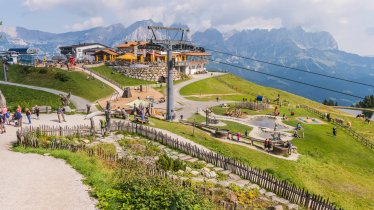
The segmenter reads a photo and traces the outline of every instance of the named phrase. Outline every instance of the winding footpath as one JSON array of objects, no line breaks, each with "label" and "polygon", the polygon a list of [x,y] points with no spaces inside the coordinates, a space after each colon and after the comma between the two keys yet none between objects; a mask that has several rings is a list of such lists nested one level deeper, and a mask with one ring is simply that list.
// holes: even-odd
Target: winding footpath
[{"label": "winding footpath", "polygon": [[[10,150],[12,143],[16,141],[16,132],[18,128],[6,125],[7,133],[0,135],[0,209],[4,210],[37,209],[85,210],[96,209],[96,203],[98,202],[89,196],[89,188],[82,183],[83,176],[76,171],[63,160],[41,155],[17,153]],[[83,115],[66,115],[67,122],[58,124],[56,114],[50,114],[48,115],[41,115],[40,120],[32,119],[33,126],[44,125],[52,125],[71,126],[83,124],[89,125],[89,121],[85,121]],[[24,126],[29,126],[25,123]]]},{"label": "winding footpath", "polygon": [[[12,86],[16,86],[30,89],[42,91],[58,95],[62,94],[67,95],[68,93],[61,91],[53,89],[48,88],[22,84],[10,82],[0,81],[0,84]],[[81,97],[73,95],[72,94],[70,99],[71,101],[75,106],[78,110],[85,110],[87,104],[91,104],[93,103]],[[97,111],[96,107],[92,105],[91,110],[93,111]]]}]

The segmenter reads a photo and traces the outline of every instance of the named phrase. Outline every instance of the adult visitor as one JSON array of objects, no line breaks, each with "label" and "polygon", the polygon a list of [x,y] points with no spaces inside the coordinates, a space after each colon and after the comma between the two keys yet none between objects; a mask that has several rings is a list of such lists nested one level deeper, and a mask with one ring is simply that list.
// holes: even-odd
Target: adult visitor
[{"label": "adult visitor", "polygon": [[27,108],[26,107],[25,112],[26,116],[28,120],[29,124],[31,124],[31,113],[29,109]]},{"label": "adult visitor", "polygon": [[40,110],[40,109],[37,104],[36,106],[35,104],[34,111],[36,115],[38,121],[39,120]]},{"label": "adult visitor", "polygon": [[337,135],[337,129],[335,125],[333,128],[333,136],[336,137]]}]

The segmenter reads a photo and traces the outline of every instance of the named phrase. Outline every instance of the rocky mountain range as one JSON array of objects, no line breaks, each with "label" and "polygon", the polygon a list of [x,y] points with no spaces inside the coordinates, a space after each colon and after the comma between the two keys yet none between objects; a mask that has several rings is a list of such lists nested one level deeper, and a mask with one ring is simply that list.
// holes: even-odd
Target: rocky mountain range
[{"label": "rocky mountain range", "polygon": [[[246,30],[224,33],[212,28],[202,32],[196,32],[190,36],[194,43],[205,48],[234,54],[310,71],[348,79],[365,83],[373,84],[374,78],[374,58],[361,56],[339,50],[337,41],[327,32],[308,32],[300,27],[289,29],[284,28],[268,30]],[[360,96],[374,94],[374,88],[309,74],[236,57],[212,52],[212,59],[249,68],[253,71],[249,71],[226,66],[222,64],[210,63],[207,69],[230,71],[244,78],[257,83],[289,91],[320,102],[325,99],[332,99],[343,105],[350,105],[360,100],[359,99],[303,85],[280,79],[277,77],[284,77]],[[48,55],[59,54],[58,46],[88,42],[99,42],[111,47],[124,41],[145,40],[150,37],[150,33],[146,27],[150,25],[164,25],[151,20],[137,21],[128,27],[118,24],[111,25],[107,27],[98,27],[82,31],[62,33],[57,34],[17,27],[13,33],[2,32],[3,37],[0,41],[0,50],[4,50],[10,47],[30,46],[39,48]],[[254,71],[260,71],[276,75],[275,77],[258,74]]]}]

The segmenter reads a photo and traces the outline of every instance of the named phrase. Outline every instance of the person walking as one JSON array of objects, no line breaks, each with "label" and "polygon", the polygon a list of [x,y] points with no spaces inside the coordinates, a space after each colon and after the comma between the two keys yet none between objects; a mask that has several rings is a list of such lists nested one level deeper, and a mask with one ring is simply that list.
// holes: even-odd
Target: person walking
[{"label": "person walking", "polygon": [[268,147],[268,142],[269,144],[268,139],[265,139],[264,144],[264,150],[267,151]]},{"label": "person walking", "polygon": [[8,110],[6,114],[6,124],[9,125],[10,125],[10,118],[11,114],[9,110]]},{"label": "person walking", "polygon": [[245,130],[244,135],[245,133],[245,137],[248,137],[248,130]]},{"label": "person walking", "polygon": [[237,140],[239,143],[241,135],[239,131],[237,134]]},{"label": "person walking", "polygon": [[270,139],[268,142],[268,152],[270,152],[272,148],[272,141]]},{"label": "person walking", "polygon": [[25,112],[26,116],[28,120],[29,124],[31,124],[31,113],[29,109],[27,108],[26,107]]},{"label": "person walking", "polygon": [[90,104],[86,104],[87,112],[87,116],[90,112],[91,105]]},{"label": "person walking", "polygon": [[62,111],[61,107],[58,107],[57,112],[58,119],[59,123],[61,123],[62,117]]},{"label": "person walking", "polygon": [[16,121],[15,126],[15,127],[19,126],[17,127],[22,127],[22,116],[21,109],[18,109],[17,107],[17,111],[15,113],[15,117],[14,117]]},{"label": "person walking", "polygon": [[5,123],[6,119],[6,115],[8,111],[7,107],[4,105],[3,104],[0,114],[1,114],[3,119],[3,123]]},{"label": "person walking", "polygon": [[101,131],[103,138],[105,136],[106,128],[106,121],[102,119],[100,121],[100,125]]},{"label": "person walking", "polygon": [[336,137],[337,135],[337,129],[335,125],[333,128],[333,136]]},{"label": "person walking", "polygon": [[291,155],[292,149],[292,145],[290,141],[289,142],[288,140],[286,145],[288,149],[288,154]]},{"label": "person walking", "polygon": [[36,106],[35,104],[34,111],[36,115],[38,121],[39,120],[40,110],[40,109],[37,104]]}]

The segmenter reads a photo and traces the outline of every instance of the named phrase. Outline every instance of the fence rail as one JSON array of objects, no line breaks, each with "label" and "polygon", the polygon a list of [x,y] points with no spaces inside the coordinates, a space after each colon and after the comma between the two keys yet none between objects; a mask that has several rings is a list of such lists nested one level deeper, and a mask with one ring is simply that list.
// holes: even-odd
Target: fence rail
[{"label": "fence rail", "polygon": [[[141,135],[149,139],[160,143],[174,149],[179,150],[191,156],[205,161],[223,169],[232,171],[234,173],[264,188],[277,194],[291,202],[296,203],[310,209],[332,210],[339,209],[335,204],[319,195],[313,194],[304,189],[302,189],[289,182],[280,180],[268,173],[259,169],[249,167],[236,160],[228,158],[216,153],[202,149],[197,146],[190,143],[180,141],[150,127],[129,122],[113,122],[111,125],[111,130],[121,131]],[[19,145],[27,146],[31,146],[35,147],[39,145],[37,140],[32,133],[39,132],[45,134],[62,135],[60,136],[73,135],[81,135],[84,133],[88,134],[87,126],[78,126],[71,128],[57,128],[49,126],[44,126],[37,128],[27,128],[17,131],[17,137]],[[72,151],[81,150],[83,146],[78,146],[66,145],[60,142],[54,142],[49,145],[49,148],[56,149],[68,149]],[[118,156],[114,155],[108,157],[114,161],[118,161]],[[83,127],[81,128],[87,132],[78,131],[77,127]]]},{"label": "fence rail", "polygon": [[[374,143],[373,143],[368,139],[363,136],[350,127],[345,125],[341,123],[337,123],[336,121],[331,121],[332,123],[333,124],[340,127],[355,139],[363,145],[367,147],[372,150],[374,150]],[[325,114],[315,109],[305,105],[300,105],[300,107],[305,109],[310,112],[320,116],[320,117],[324,117]]]}]

